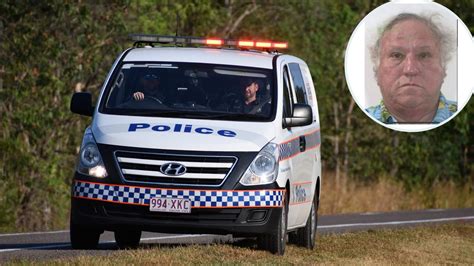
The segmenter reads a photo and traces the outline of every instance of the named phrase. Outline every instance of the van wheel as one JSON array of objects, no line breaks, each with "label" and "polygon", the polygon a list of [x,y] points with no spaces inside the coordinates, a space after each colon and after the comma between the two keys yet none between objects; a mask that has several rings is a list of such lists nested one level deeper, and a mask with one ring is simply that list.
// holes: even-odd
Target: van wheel
[{"label": "van wheel", "polygon": [[261,249],[269,251],[274,254],[280,255],[284,255],[287,239],[287,229],[288,207],[288,201],[285,197],[284,205],[281,210],[280,220],[274,233],[266,234],[262,235],[257,238],[258,246]]},{"label": "van wheel", "polygon": [[98,242],[99,242],[100,234],[104,231],[99,229],[81,225],[70,223],[70,237],[71,245],[73,249],[93,249],[97,248]]},{"label": "van wheel", "polygon": [[313,200],[310,213],[305,227],[299,229],[294,233],[290,239],[290,243],[293,243],[299,246],[304,247],[310,249],[314,249],[315,245],[318,217],[317,213],[318,211],[318,205],[316,201],[317,200]]},{"label": "van wheel", "polygon": [[128,230],[120,229],[115,231],[114,230],[114,234],[117,246],[120,248],[118,249],[124,249],[137,248],[139,245],[140,240],[142,231],[138,230]]}]

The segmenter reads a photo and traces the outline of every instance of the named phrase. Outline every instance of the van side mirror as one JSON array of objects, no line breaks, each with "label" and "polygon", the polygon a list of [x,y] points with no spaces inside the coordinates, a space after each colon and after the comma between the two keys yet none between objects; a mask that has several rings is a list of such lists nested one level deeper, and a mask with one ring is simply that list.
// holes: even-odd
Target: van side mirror
[{"label": "van side mirror", "polygon": [[284,128],[295,127],[310,125],[312,122],[313,116],[312,112],[312,108],[309,105],[305,104],[294,104],[293,107],[293,116],[291,117],[284,118],[283,123]]},{"label": "van side mirror", "polygon": [[92,116],[93,114],[94,108],[92,105],[92,98],[91,93],[87,92],[78,92],[73,94],[70,105],[70,110],[74,113],[87,116]]}]

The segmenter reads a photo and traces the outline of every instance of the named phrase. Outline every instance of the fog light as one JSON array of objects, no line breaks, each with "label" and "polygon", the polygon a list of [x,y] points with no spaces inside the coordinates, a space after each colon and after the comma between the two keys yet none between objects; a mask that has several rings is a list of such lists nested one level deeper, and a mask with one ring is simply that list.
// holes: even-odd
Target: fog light
[{"label": "fog light", "polygon": [[257,210],[255,211],[251,211],[247,219],[247,222],[259,222],[263,221],[266,217],[267,211],[265,210]]}]

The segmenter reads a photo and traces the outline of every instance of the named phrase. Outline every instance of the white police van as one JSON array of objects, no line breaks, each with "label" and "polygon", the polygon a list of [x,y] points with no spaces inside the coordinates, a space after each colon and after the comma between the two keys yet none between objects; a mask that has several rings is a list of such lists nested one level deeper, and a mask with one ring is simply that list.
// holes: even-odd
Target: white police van
[{"label": "white police van", "polygon": [[72,186],[70,233],[72,248],[93,248],[97,246],[100,235],[105,230],[113,231],[119,248],[135,247],[139,244],[141,232],[230,234],[245,237],[257,237],[258,246],[275,254],[283,254],[287,241],[309,248],[314,248],[317,223],[317,214],[321,185],[320,128],[315,90],[308,66],[301,59],[276,52],[286,47],[286,43],[229,40],[151,35],[132,35],[135,44],[118,57],[106,79],[95,107],[92,104],[91,93],[74,93],[71,103],[72,112],[93,117],[92,123],[85,131]]}]

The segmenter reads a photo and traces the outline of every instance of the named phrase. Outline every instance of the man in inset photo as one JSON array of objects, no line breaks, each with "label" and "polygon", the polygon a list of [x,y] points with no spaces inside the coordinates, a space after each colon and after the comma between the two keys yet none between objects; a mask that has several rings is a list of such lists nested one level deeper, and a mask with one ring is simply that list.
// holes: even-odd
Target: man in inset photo
[{"label": "man in inset photo", "polygon": [[[391,19],[381,31],[375,44],[371,49],[371,56],[374,66],[374,75],[382,96],[381,102],[377,105],[369,107],[365,110],[377,120],[387,124],[398,123],[440,123],[454,114],[457,110],[456,99],[448,99],[440,92],[447,73],[447,64],[456,48],[454,40],[451,33],[445,32],[438,25],[433,22],[433,16],[429,17],[408,13],[402,13]],[[458,88],[449,88],[455,90]]]}]

